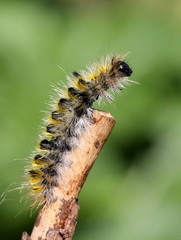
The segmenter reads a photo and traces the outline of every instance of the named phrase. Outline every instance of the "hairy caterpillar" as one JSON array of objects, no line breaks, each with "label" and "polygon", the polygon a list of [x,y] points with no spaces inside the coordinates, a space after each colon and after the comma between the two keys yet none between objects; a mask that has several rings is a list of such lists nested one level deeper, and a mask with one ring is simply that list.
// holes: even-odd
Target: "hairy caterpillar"
[{"label": "hairy caterpillar", "polygon": [[31,194],[34,199],[34,204],[48,204],[56,200],[56,193],[55,189],[57,186],[57,180],[60,176],[64,168],[70,166],[71,162],[66,159],[66,153],[77,147],[79,137],[91,120],[91,108],[94,102],[100,97],[104,97],[109,100],[112,99],[110,94],[106,92],[110,88],[118,90],[122,90],[124,88],[124,84],[129,82],[128,78],[132,73],[132,71],[128,64],[124,62],[122,57],[118,55],[109,57],[99,63],[95,63],[85,71],[77,72],[73,72],[71,77],[69,79],[69,86],[63,90],[58,89],[57,91],[59,99],[54,103],[52,111],[48,116],[46,128],[38,147],[35,152],[35,154],[31,161],[31,166],[27,168],[25,173],[29,181],[22,186],[25,188],[30,188]]}]

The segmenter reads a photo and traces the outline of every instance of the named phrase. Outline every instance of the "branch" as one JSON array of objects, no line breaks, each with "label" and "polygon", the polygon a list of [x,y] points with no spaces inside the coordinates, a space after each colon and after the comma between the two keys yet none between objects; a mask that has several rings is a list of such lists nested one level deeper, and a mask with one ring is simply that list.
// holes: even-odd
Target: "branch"
[{"label": "branch", "polygon": [[80,139],[79,146],[68,153],[68,156],[72,161],[70,168],[65,168],[65,171],[61,174],[61,178],[59,180],[59,187],[54,189],[58,195],[58,199],[54,202],[49,205],[45,205],[40,212],[35,223],[31,236],[31,238],[25,231],[22,236],[22,240],[71,240],[74,233],[77,218],[79,209],[78,200],[78,196],[89,172],[93,165],[97,157],[109,135],[115,123],[115,120],[109,113],[101,111],[95,110],[93,112],[93,124],[91,124],[81,136]]}]

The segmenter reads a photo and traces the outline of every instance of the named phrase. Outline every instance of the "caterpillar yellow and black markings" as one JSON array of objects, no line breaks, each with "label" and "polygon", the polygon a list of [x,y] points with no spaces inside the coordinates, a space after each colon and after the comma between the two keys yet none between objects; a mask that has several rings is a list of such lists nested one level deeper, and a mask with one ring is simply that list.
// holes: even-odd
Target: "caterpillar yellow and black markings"
[{"label": "caterpillar yellow and black markings", "polygon": [[78,138],[90,122],[92,112],[91,108],[93,104],[98,98],[103,97],[111,99],[111,95],[105,91],[111,88],[118,90],[122,90],[127,82],[132,82],[127,78],[132,74],[132,70],[120,55],[108,57],[98,63],[94,63],[91,67],[87,67],[87,71],[75,72],[69,78],[69,85],[66,90],[57,90],[59,98],[57,102],[53,105],[53,109],[48,118],[46,129],[33,158],[31,166],[26,169],[26,175],[29,181],[23,186],[30,188],[35,204],[48,204],[56,200],[56,196],[54,189],[57,185],[57,180],[64,168],[69,166],[71,162],[66,162],[66,153],[72,149],[77,147]]}]

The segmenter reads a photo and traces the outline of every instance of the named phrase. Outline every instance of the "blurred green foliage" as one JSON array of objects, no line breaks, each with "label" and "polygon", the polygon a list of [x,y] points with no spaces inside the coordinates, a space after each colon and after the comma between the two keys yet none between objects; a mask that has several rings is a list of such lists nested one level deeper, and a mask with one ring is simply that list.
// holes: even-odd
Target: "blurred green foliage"
[{"label": "blurred green foliage", "polygon": [[[140,83],[140,85],[132,85],[120,95],[116,93],[115,100],[111,105],[107,103],[98,107],[110,112],[116,118],[117,123],[109,139],[101,153],[83,188],[79,201],[81,208],[74,240],[92,239],[117,240],[181,240],[180,226],[181,222],[181,120],[181,71],[180,63],[181,51],[181,33],[180,29],[181,19],[181,1],[156,0],[98,1],[69,0],[15,1],[0,1],[0,102],[1,106],[0,143],[1,148],[0,163],[1,193],[17,187],[23,180],[23,169],[29,163],[26,159],[34,148],[40,131],[37,126],[41,126],[41,119],[44,115],[40,110],[45,110],[51,91],[50,85],[55,85],[61,80],[66,81],[66,74],[56,66],[60,65],[67,73],[81,69],[102,55],[106,56],[111,52],[129,52],[127,60],[132,67],[134,72],[132,79]],[[30,233],[36,214],[31,217],[28,204],[24,204],[18,191],[12,191],[7,195],[6,200],[1,205],[1,239],[20,239],[21,233],[26,230]]]}]

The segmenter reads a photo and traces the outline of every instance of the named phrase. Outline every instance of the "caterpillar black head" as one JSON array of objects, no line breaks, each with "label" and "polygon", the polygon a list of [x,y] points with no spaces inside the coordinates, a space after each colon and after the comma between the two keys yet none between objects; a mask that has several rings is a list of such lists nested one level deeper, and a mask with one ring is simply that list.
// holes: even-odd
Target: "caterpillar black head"
[{"label": "caterpillar black head", "polygon": [[112,67],[110,73],[109,73],[111,78],[119,79],[123,77],[126,77],[131,76],[132,72],[132,70],[129,65],[125,62],[121,60],[119,59],[121,58],[117,58],[113,57],[112,60]]},{"label": "caterpillar black head", "polygon": [[131,76],[132,72],[132,70],[129,66],[128,64],[123,61],[119,61],[118,63],[119,65],[119,69],[118,70],[122,75],[123,76]]}]

